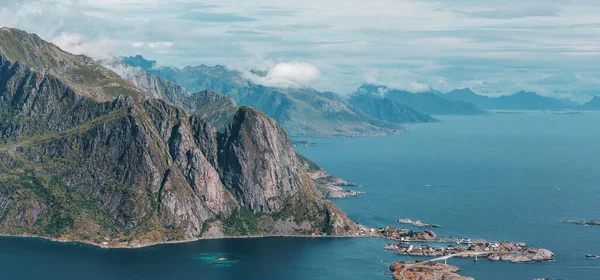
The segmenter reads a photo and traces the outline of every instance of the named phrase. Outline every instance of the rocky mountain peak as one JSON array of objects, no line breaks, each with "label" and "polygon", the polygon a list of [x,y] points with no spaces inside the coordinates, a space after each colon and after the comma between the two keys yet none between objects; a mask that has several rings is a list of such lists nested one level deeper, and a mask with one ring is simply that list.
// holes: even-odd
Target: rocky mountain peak
[{"label": "rocky mountain peak", "polygon": [[250,207],[254,211],[271,213],[281,210],[284,200],[302,191],[304,186],[310,190],[313,186],[296,158],[291,141],[284,130],[272,119],[251,107],[241,106],[220,141],[221,150],[219,156],[219,162],[221,166],[221,172],[225,185],[240,202],[244,206]]},{"label": "rocky mountain peak", "polygon": [[25,64],[33,70],[45,74],[49,74],[61,79],[79,94],[93,99],[97,101],[109,101],[120,95],[126,94],[137,97],[140,101],[151,96],[146,92],[139,89],[131,83],[120,78],[118,74],[102,66],[87,56],[70,54],[62,50],[57,46],[43,40],[38,36],[21,30],[10,28],[0,30],[0,56],[13,63],[18,62]]},{"label": "rocky mountain peak", "polygon": [[[137,246],[175,240],[192,240],[209,235],[213,237],[254,234],[275,235],[305,234],[325,232],[339,234],[355,226],[339,209],[316,196],[313,183],[299,163],[287,134],[273,119],[250,107],[239,108],[231,118],[231,122],[221,133],[209,123],[167,98],[159,99],[120,77],[114,72],[84,57],[69,54],[46,42],[35,42],[38,36],[3,28],[0,35],[13,41],[0,41],[0,195],[0,234],[17,235],[23,234],[99,243],[106,242],[113,246]],[[196,101],[203,104],[198,110],[209,110],[212,99],[228,105],[227,99],[205,91]]]}]

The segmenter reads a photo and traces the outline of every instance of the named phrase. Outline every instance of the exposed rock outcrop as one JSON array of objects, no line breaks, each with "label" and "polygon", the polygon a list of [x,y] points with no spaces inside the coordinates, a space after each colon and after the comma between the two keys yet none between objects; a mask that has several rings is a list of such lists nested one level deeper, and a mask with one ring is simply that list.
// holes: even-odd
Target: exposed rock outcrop
[{"label": "exposed rock outcrop", "polygon": [[[295,186],[303,185],[312,187],[312,183],[300,165],[293,150],[293,147],[285,131],[279,127],[274,120],[267,117],[258,111],[249,107],[241,107],[218,144],[222,147],[219,157],[219,163],[221,167],[221,175],[226,185],[242,205],[248,207],[253,210],[268,213],[281,210],[283,206],[282,201],[296,193]],[[306,190],[312,193],[313,187]]]},{"label": "exposed rock outcrop", "polygon": [[521,248],[523,249],[512,250],[508,252],[492,253],[486,257],[491,260],[498,260],[507,261],[515,263],[522,263],[537,262],[552,261],[554,258],[554,253],[546,249],[540,248]]},{"label": "exposed rock outcrop", "polygon": [[446,264],[425,261],[427,262],[403,262],[393,263],[390,267],[394,280],[419,280],[423,279],[440,280],[474,280],[474,278],[462,276],[456,273],[460,271],[458,267]]}]

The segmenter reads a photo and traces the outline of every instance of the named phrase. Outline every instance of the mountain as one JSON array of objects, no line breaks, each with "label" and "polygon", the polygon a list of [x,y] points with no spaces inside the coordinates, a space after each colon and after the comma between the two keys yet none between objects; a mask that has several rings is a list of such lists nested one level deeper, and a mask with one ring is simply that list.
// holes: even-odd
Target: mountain
[{"label": "mountain", "polygon": [[[216,127],[218,131],[222,132],[231,121],[237,110],[237,105],[233,99],[216,92],[208,91],[203,91],[191,94],[184,88],[174,83],[162,78],[158,77],[147,72],[138,66],[131,66],[118,59],[110,61],[104,61],[103,65],[107,66],[118,74],[124,79],[129,81],[139,88],[151,94],[156,98],[164,100],[174,105],[182,107],[191,114],[197,115],[211,124]],[[151,63],[146,63],[140,62],[141,65],[146,65]],[[139,56],[137,58],[144,59]]]},{"label": "mountain", "polygon": [[153,75],[144,70],[140,67],[133,67],[118,59],[114,59],[110,61],[100,61],[104,66],[118,74],[122,78],[132,83],[137,87],[151,94],[156,98],[162,99],[176,105],[181,106],[190,95],[190,94],[186,89],[167,80]]},{"label": "mountain", "polygon": [[580,107],[581,110],[600,110],[600,96],[595,96],[593,99],[587,102]]},{"label": "mountain", "polygon": [[140,55],[135,55],[137,56],[121,57],[121,60],[125,62],[125,63],[134,67],[138,67],[146,71],[153,68],[157,66],[157,62],[152,60],[147,60]]},{"label": "mountain", "polygon": [[356,95],[363,95],[384,97],[396,101],[405,106],[409,106],[419,111],[432,115],[471,115],[484,114],[485,112],[471,103],[446,99],[437,95],[433,92],[415,93],[399,90],[391,89],[384,86],[368,84],[365,84],[358,89]]},{"label": "mountain", "polygon": [[[198,116],[212,125],[220,132],[223,132],[231,122],[238,109],[234,100],[219,93],[211,91],[202,91],[191,95],[183,88],[165,79],[153,75],[146,72],[140,67],[129,66],[120,60],[114,60],[106,63],[124,78],[129,80],[137,86],[151,93],[157,98],[159,98],[184,108],[189,113]],[[305,157],[297,153],[297,157],[311,179],[313,179],[318,195],[324,198],[341,198],[361,195],[362,193],[341,188],[339,185],[354,185],[334,176],[328,174],[321,168],[316,171],[305,168],[310,165],[319,166]],[[332,93],[330,98],[334,99],[338,96]]]},{"label": "mountain", "polygon": [[[168,80],[183,87],[192,92],[204,90],[219,92],[234,99],[237,104],[251,106],[258,109],[274,119],[293,135],[348,136],[392,134],[402,132],[403,128],[400,124],[409,120],[428,121],[427,117],[419,119],[412,116],[399,116],[382,119],[365,112],[344,98],[336,94],[328,92],[320,92],[310,88],[280,88],[268,87],[256,84],[251,81],[240,72],[231,70],[219,65],[213,67],[204,65],[193,67],[186,67],[182,69],[171,67],[152,67],[143,69],[149,73]],[[146,60],[142,61],[136,57],[127,57],[123,61],[133,63],[130,65],[149,65],[153,63]],[[395,112],[402,115],[403,111],[400,110]],[[395,119],[403,121],[395,123]]]},{"label": "mountain", "polygon": [[[130,81],[142,89],[146,90],[154,96],[184,108],[189,113],[198,116],[212,125],[220,132],[223,132],[231,122],[238,109],[234,100],[219,93],[211,91],[202,91],[191,95],[183,88],[167,80],[148,73],[140,67],[136,67],[130,66],[120,60],[105,62],[122,77]],[[322,198],[342,198],[350,196],[355,196],[363,194],[355,191],[345,190],[338,185],[343,184],[350,184],[339,178],[326,174],[321,168],[318,173],[305,168],[310,178],[314,181],[317,192]],[[315,164],[303,156],[297,153],[297,157],[304,168],[308,163]],[[331,98],[335,98],[336,94],[332,94]]]},{"label": "mountain", "polygon": [[533,92],[529,92],[521,91],[513,95],[502,96],[498,97],[490,97],[477,94],[468,88],[455,90],[441,96],[453,100],[459,100],[472,103],[481,108],[486,109],[520,110],[556,110],[573,109],[579,105],[569,99],[558,99],[541,96]]},{"label": "mountain", "polygon": [[224,131],[232,120],[238,108],[234,100],[219,93],[211,91],[201,91],[187,97],[180,106],[187,109],[192,114],[196,115],[205,120],[215,127],[220,132]]},{"label": "mountain", "polygon": [[[33,35],[16,29],[1,28],[0,37],[0,234],[37,236],[115,246],[132,247],[169,241],[194,240],[198,238],[249,235],[286,235],[318,233],[341,235],[357,227],[336,206],[319,198],[313,182],[298,159],[286,132],[272,119],[250,107],[240,107],[222,133],[206,121],[169,102],[157,98],[87,57],[69,54]],[[206,99],[215,97],[207,92]]]},{"label": "mountain", "polygon": [[397,101],[387,98],[361,94],[350,95],[348,100],[354,107],[359,109],[363,112],[375,118],[385,121],[396,123],[417,123],[436,122],[438,120],[424,113],[418,111]]},{"label": "mountain", "polygon": [[[191,114],[198,116],[212,125],[220,132],[223,132],[231,122],[238,109],[234,100],[219,93],[211,91],[202,91],[191,95],[184,89],[166,80],[148,73],[139,67],[133,67],[118,61],[114,61],[110,63],[112,68],[118,71],[119,74],[133,83],[137,86],[151,93],[156,97],[172,103],[185,109]],[[342,198],[361,195],[362,193],[341,188],[340,185],[354,185],[334,176],[327,174],[321,167],[316,171],[306,167],[318,165],[296,152],[298,159],[311,179],[314,181],[318,196],[325,198]],[[332,93],[330,98],[335,98],[338,96]]]},{"label": "mountain", "polygon": [[446,94],[440,93],[439,95],[443,97],[451,100],[468,102],[474,104],[479,107],[485,109],[490,109],[490,98],[486,96],[476,94],[475,92],[468,88],[462,89],[456,89]]}]

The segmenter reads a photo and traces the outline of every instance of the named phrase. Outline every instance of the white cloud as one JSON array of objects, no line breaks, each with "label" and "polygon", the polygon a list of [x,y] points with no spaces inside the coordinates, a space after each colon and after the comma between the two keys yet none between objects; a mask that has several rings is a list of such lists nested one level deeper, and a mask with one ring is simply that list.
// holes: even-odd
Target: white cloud
[{"label": "white cloud", "polygon": [[[420,93],[429,92],[431,89],[426,83],[414,81],[420,77],[418,71],[400,70],[395,69],[393,70],[369,69],[363,76],[364,81],[369,84],[380,85],[395,89],[407,91],[413,93]],[[431,77],[438,85],[442,85],[445,80],[443,79],[433,79],[437,77]],[[382,88],[379,88],[378,93],[381,94],[386,92],[381,92]]]},{"label": "white cloud", "polygon": [[148,47],[152,49],[166,49],[170,48],[175,44],[172,42],[149,42],[151,43],[147,43]]},{"label": "white cloud", "polygon": [[100,37],[93,41],[89,42],[84,42],[81,34],[75,33],[67,33],[65,32],[50,40],[55,44],[65,51],[75,54],[81,54],[86,55],[98,60],[109,59],[117,55],[120,48],[121,43],[115,40],[104,37]]},{"label": "white cloud", "polygon": [[417,82],[410,82],[407,87],[406,90],[413,93],[421,93],[428,92],[431,90],[430,87],[424,84]]},{"label": "white cloud", "polygon": [[379,87],[377,90],[377,94],[382,97],[384,97],[389,91],[388,89],[383,87]]},{"label": "white cloud", "polygon": [[78,47],[81,43],[82,38],[80,34],[72,33],[61,33],[60,35],[52,39],[52,42],[64,50],[70,51]]},{"label": "white cloud", "polygon": [[290,63],[279,63],[277,64],[267,72],[266,76],[262,77],[251,73],[246,73],[245,77],[255,83],[266,86],[285,88],[297,88],[306,86],[310,86],[321,78],[321,74],[318,68],[308,63],[302,62],[294,62]]},{"label": "white cloud", "polygon": [[162,42],[141,42],[135,41],[130,44],[134,48],[140,48],[145,47],[156,50],[167,49],[171,48],[174,44],[174,42],[160,41]]},{"label": "white cloud", "polygon": [[[525,89],[549,92],[583,92],[597,89],[598,83],[593,77],[600,77],[600,42],[597,35],[600,23],[598,2],[591,0],[571,1],[514,0],[498,1],[454,0],[327,0],[282,1],[274,0],[204,0],[202,5],[196,1],[120,0],[0,0],[0,26],[11,26],[35,33],[47,40],[53,41],[69,51],[100,57],[141,54],[162,64],[181,67],[203,64],[221,64],[233,69],[270,69],[276,64],[252,61],[257,57],[263,61],[309,61],[320,68],[318,81],[307,82],[276,73],[264,78],[251,77],[265,84],[296,87],[306,85],[348,94],[365,82],[382,84],[413,91],[423,91],[426,84],[445,92],[480,79],[487,82],[473,85],[478,93],[510,93]],[[585,77],[582,81],[556,80],[552,83],[538,77],[541,72],[559,76],[571,73]],[[210,21],[198,22],[190,12],[206,16]],[[368,69],[378,69],[375,76]],[[290,76],[305,77],[304,73]]]},{"label": "white cloud", "polygon": [[121,60],[117,58],[113,57],[108,59],[100,61],[103,66],[111,70],[116,73],[122,78],[127,80],[131,80],[133,78],[137,76],[141,76],[144,71],[140,68],[130,66],[126,64]]}]

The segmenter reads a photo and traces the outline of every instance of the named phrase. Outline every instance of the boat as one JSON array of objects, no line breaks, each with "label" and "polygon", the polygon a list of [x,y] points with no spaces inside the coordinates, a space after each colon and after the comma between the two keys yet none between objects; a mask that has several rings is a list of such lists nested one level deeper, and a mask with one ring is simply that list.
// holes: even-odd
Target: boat
[{"label": "boat", "polygon": [[457,244],[471,244],[472,242],[470,238],[465,238],[461,239],[458,242],[457,240]]}]

